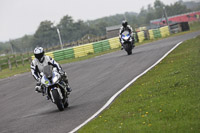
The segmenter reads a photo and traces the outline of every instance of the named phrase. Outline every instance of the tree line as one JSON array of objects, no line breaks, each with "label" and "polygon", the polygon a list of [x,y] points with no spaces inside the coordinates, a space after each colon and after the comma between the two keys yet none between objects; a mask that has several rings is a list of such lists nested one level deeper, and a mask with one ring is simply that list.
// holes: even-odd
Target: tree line
[{"label": "tree line", "polygon": [[[56,25],[52,22],[48,20],[42,21],[36,31],[33,35],[25,35],[24,37],[9,41],[4,43],[0,42],[0,53],[9,53],[13,50],[15,52],[24,52],[31,51],[37,46],[41,46],[45,48],[51,47],[59,44],[59,39],[57,29],[59,29],[62,40],[64,44],[83,39],[88,35],[95,36],[106,36],[106,27],[116,25],[120,25],[123,20],[126,19],[132,27],[137,27],[149,25],[150,20],[161,18],[163,14],[163,8],[164,6],[169,17],[170,16],[185,13],[197,10],[200,10],[200,6],[196,6],[195,8],[187,8],[183,1],[179,1],[169,5],[165,5],[161,0],[155,0],[152,6],[149,4],[146,8],[142,7],[139,13],[131,12],[127,12],[123,14],[118,14],[111,16],[100,18],[100,19],[84,21],[82,20],[75,21],[72,16],[66,15],[62,18],[58,24]],[[200,5],[200,2],[196,4]]]}]

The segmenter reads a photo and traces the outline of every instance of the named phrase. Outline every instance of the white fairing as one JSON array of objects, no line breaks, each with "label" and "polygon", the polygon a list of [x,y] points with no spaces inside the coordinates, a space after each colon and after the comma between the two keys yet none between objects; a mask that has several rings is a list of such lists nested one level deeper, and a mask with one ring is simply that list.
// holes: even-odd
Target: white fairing
[{"label": "white fairing", "polygon": [[[53,71],[52,83],[47,79],[43,73],[40,73],[43,75],[41,81],[41,83],[43,86],[44,84],[47,89],[50,85],[52,85],[56,84],[59,80],[60,78],[60,74],[56,71],[58,70],[53,70],[52,73]],[[61,99],[63,99],[62,93],[59,87],[53,87],[55,88],[51,88],[57,90],[59,94]],[[54,98],[53,97],[52,91],[50,91],[50,94],[53,102],[55,102]]]},{"label": "white fairing", "polygon": [[123,43],[126,41],[132,41],[131,37],[128,31],[125,31],[123,32],[121,38],[122,36],[121,41]]},{"label": "white fairing", "polygon": [[59,80],[60,76],[60,75],[57,71],[53,71],[52,83],[50,83],[50,81],[45,77],[43,73],[40,73],[43,75],[41,81],[42,85],[43,84],[47,87],[50,85],[54,84]]},{"label": "white fairing", "polygon": [[129,38],[128,34],[127,36],[123,37],[123,39],[127,41]]}]

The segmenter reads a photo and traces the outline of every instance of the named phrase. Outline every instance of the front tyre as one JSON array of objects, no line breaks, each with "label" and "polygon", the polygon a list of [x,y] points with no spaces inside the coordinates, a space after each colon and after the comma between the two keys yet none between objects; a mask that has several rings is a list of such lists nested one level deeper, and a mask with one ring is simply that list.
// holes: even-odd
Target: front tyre
[{"label": "front tyre", "polygon": [[127,44],[126,50],[128,55],[131,55],[132,53],[133,46],[132,46],[130,42],[129,44]]},{"label": "front tyre", "polygon": [[131,55],[132,54],[132,50],[126,52],[128,53],[126,54]]},{"label": "front tyre", "polygon": [[55,101],[55,103],[60,111],[63,111],[64,109],[64,105],[61,98],[60,98],[59,94],[57,90],[53,90],[52,93],[53,97]]}]

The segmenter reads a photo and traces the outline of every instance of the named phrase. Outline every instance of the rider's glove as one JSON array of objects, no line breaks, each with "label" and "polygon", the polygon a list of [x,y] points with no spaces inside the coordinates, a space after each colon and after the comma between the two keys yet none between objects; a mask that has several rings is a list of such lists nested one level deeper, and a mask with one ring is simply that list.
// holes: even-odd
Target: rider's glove
[{"label": "rider's glove", "polygon": [[36,84],[35,91],[35,92],[40,93],[42,92],[41,85],[41,79],[39,78]]},{"label": "rider's glove", "polygon": [[36,85],[37,84],[41,84],[41,78],[39,78],[38,77]]}]

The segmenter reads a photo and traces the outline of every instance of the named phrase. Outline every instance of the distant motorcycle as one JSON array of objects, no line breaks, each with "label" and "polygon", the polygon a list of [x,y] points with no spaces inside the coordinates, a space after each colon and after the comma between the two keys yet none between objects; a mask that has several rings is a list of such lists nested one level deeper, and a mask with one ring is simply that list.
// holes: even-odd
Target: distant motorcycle
[{"label": "distant motorcycle", "polygon": [[57,71],[56,69],[52,69],[52,67],[48,65],[43,68],[43,73],[41,73],[42,77],[41,81],[41,85],[43,93],[43,97],[45,95],[47,95],[48,98],[51,99],[52,102],[55,103],[60,111],[63,111],[65,107],[68,107],[68,94],[66,88],[67,86],[65,82],[63,80],[62,82],[61,76]]},{"label": "distant motorcycle", "polygon": [[133,46],[132,42],[133,44],[132,40],[133,41],[129,32],[128,31],[124,31],[121,36],[121,42],[123,45],[123,47],[126,51],[128,55],[131,55],[132,53]]}]

